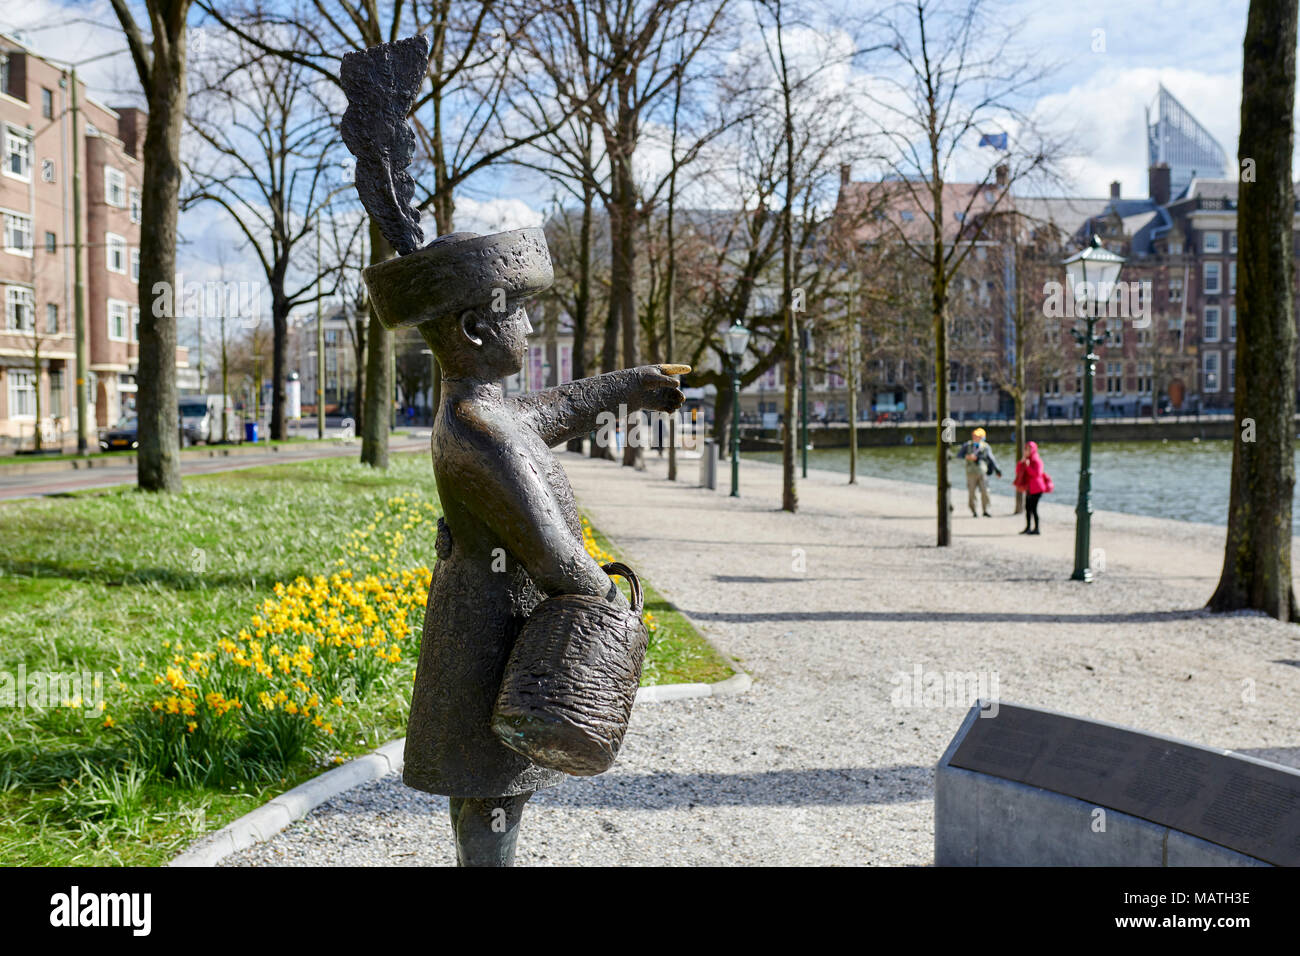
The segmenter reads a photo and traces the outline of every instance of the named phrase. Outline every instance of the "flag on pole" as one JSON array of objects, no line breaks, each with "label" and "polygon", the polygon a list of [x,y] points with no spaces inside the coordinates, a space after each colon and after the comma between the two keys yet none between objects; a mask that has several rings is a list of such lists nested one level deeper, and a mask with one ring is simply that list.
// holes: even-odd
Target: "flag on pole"
[{"label": "flag on pole", "polygon": [[983,147],[988,146],[1005,151],[1008,145],[1008,135],[1005,131],[1000,133],[988,133],[982,134],[978,146]]}]

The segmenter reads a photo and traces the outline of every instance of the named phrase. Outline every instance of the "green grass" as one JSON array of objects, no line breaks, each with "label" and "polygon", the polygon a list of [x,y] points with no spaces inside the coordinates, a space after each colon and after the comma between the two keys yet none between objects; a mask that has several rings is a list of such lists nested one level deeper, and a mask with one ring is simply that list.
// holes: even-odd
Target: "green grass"
[{"label": "green grass", "polygon": [[[166,496],[142,494],[129,486],[92,490],[66,497],[0,502],[0,671],[100,672],[105,676],[107,708],[124,725],[126,702],[152,693],[152,676],[178,641],[188,650],[208,647],[243,628],[276,583],[333,571],[346,535],[392,496],[416,493],[436,502],[436,490],[425,453],[394,455],[387,473],[338,458],[266,466],[186,478],[184,494]],[[154,865],[164,862],[198,836],[221,826],[332,765],[404,734],[415,655],[409,655],[337,725],[329,746],[294,764],[282,778],[219,789],[145,778],[131,766],[123,735],[76,709],[61,706],[0,708],[0,865]],[[732,672],[686,620],[647,586],[647,607],[661,623],[648,655],[643,683],[718,680]],[[427,522],[402,546],[403,567],[432,559],[434,526]]]},{"label": "green grass", "polygon": [[[672,683],[715,682],[731,677],[735,672],[728,663],[699,633],[690,621],[656,591],[651,583],[638,573],[643,589],[644,606],[659,626],[652,635],[642,674],[641,686]],[[621,554],[595,526],[591,524],[591,534],[598,546],[619,561],[623,561]],[[622,578],[616,578],[627,597],[630,592]]]}]

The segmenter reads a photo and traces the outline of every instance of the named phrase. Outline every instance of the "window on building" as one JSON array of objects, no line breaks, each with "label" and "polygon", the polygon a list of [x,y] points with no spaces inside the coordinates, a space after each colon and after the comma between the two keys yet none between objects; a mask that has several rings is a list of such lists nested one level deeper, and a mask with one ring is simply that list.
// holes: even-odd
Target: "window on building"
[{"label": "window on building", "polygon": [[10,64],[8,55],[4,53],[0,53],[0,92],[8,92],[10,85]]},{"label": "window on building", "polygon": [[36,387],[34,372],[11,368],[7,370],[8,385],[9,413],[10,418],[34,418],[36,405]]},{"label": "window on building", "polygon": [[1135,329],[1136,337],[1136,343],[1138,347],[1149,347],[1153,342],[1150,328]]},{"label": "window on building", "polygon": [[32,255],[33,249],[33,225],[31,217],[22,214],[5,212],[4,217],[4,250],[9,253],[28,256]]},{"label": "window on building", "polygon": [[129,197],[130,219],[131,223],[141,223],[141,212],[142,206],[141,191],[137,188],[132,187],[129,191]]},{"label": "window on building", "polygon": [[127,247],[125,237],[112,233],[106,233],[105,238],[107,265],[108,271],[120,274],[125,274],[127,270]]},{"label": "window on building", "polygon": [[912,211],[908,210],[903,210],[901,213],[901,218],[903,222],[912,222],[914,219],[914,215]]},{"label": "window on building", "polygon": [[1229,263],[1229,269],[1228,292],[1235,295],[1237,284],[1237,262],[1234,260]]},{"label": "window on building", "polygon": [[1123,362],[1106,362],[1106,394],[1115,395],[1123,393]]},{"label": "window on building", "polygon": [[1229,391],[1235,391],[1235,351],[1228,353],[1227,386]]},{"label": "window on building", "polygon": [[1235,305],[1229,307],[1228,341],[1236,342],[1237,318],[1237,311]]},{"label": "window on building", "polygon": [[1203,390],[1207,392],[1219,392],[1219,367],[1220,353],[1207,351],[1203,355]]},{"label": "window on building", "polygon": [[139,331],[140,311],[138,306],[131,305],[128,310],[128,318],[131,335],[131,341],[139,342]]},{"label": "window on building", "polygon": [[30,181],[32,164],[32,143],[30,133],[8,124],[5,130],[5,145],[4,174],[25,181]]},{"label": "window on building", "polygon": [[58,309],[58,305],[53,303],[47,303],[46,308],[46,334],[56,334],[59,332]]},{"label": "window on building", "polygon": [[57,236],[54,232],[46,231],[45,234],[45,249],[47,253],[55,253],[57,250]]},{"label": "window on building", "polygon": [[1203,340],[1207,342],[1215,342],[1219,341],[1220,335],[1220,308],[1216,306],[1207,306],[1205,309],[1203,329]]},{"label": "window on building", "polygon": [[1061,379],[1059,373],[1045,380],[1044,393],[1050,395],[1059,396],[1061,393]]},{"label": "window on building", "polygon": [[1208,231],[1203,233],[1202,240],[1202,251],[1206,253],[1222,253],[1222,233],[1217,231]]},{"label": "window on building", "polygon": [[121,208],[125,206],[127,199],[125,175],[122,171],[112,167],[105,166],[105,200],[109,205]]},{"label": "window on building", "polygon": [[1148,395],[1152,393],[1153,389],[1153,363],[1149,361],[1146,361],[1137,363],[1137,381],[1136,379],[1137,390],[1139,394]]},{"label": "window on building", "polygon": [[128,303],[121,300],[109,299],[107,305],[108,335],[111,340],[120,341],[127,341]]},{"label": "window on building", "polygon": [[1237,251],[1237,232],[1232,230],[1229,234],[1229,246],[1228,251],[1234,255]]},{"label": "window on building", "polygon": [[140,270],[140,251],[137,247],[130,250],[130,274],[133,282],[139,282]]},{"label": "window on building", "polygon": [[8,286],[5,293],[6,327],[11,330],[22,331],[34,331],[35,313],[35,305],[33,289],[19,286]]},{"label": "window on building", "polygon": [[1203,274],[1204,278],[1203,291],[1207,294],[1219,294],[1221,291],[1221,263],[1217,262],[1206,262],[1203,266]]},{"label": "window on building", "polygon": [[1170,302],[1181,302],[1183,295],[1183,280],[1180,278],[1170,278],[1168,284],[1168,298]]},{"label": "window on building", "polygon": [[49,412],[52,417],[60,417],[64,415],[64,373],[62,369],[54,369],[49,372],[50,406]]},{"label": "window on building", "polygon": [[44,119],[52,119],[54,114],[54,99],[52,90],[45,88],[41,88],[41,114]]}]

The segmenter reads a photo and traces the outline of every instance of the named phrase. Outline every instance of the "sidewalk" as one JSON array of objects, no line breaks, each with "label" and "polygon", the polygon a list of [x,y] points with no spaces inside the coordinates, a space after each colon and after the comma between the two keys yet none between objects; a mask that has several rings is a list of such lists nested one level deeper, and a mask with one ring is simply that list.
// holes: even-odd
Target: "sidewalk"
[{"label": "sidewalk", "polygon": [[[133,460],[119,463],[110,458],[91,458],[81,463],[83,467],[74,469],[73,462],[32,462],[32,469],[18,465],[0,467],[0,500],[58,494],[84,489],[136,483],[137,467]],[[187,448],[181,452],[181,477],[329,457],[360,456],[360,440],[312,442],[271,445],[204,446],[197,449]],[[390,437],[389,449],[393,453],[426,450],[429,446],[428,431],[420,437]]]},{"label": "sidewalk", "polygon": [[[1105,550],[1106,566],[1092,586],[1070,581],[1074,515],[1064,488],[1042,507],[1042,536],[1019,536],[1019,516],[973,519],[955,511],[953,547],[934,548],[934,492],[925,486],[865,478],[851,488],[842,474],[814,473],[800,484],[800,513],[780,512],[780,468],[742,460],[740,499],[663,479],[663,464],[652,456],[646,473],[566,454],[561,457],[582,506],[640,572],[755,676],[755,686],[745,695],[637,707],[619,763],[605,776],[571,781],[533,798],[524,816],[519,864],[926,864],[932,856],[932,768],[968,709],[964,698],[933,706],[896,706],[896,692],[917,673],[975,672],[1000,699],[1063,710],[1300,765],[1300,733],[1293,713],[1300,693],[1300,629],[1256,615],[1210,616],[1200,610],[1217,580],[1224,532],[1213,527],[1098,512],[1092,544]],[[345,794],[271,841],[228,861],[235,864],[445,864],[452,859],[445,799],[416,793],[390,777]]]}]

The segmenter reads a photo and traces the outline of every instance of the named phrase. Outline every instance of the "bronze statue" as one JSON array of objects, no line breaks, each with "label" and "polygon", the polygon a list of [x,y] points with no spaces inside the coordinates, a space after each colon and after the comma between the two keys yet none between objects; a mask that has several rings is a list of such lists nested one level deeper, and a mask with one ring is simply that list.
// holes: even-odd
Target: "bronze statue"
[{"label": "bronze statue", "polygon": [[432,435],[433,468],[443,511],[405,746],[404,781],[411,787],[449,796],[459,865],[511,865],[523,806],[534,791],[559,783],[565,774],[539,766],[502,743],[491,729],[493,707],[515,638],[532,609],[549,595],[590,594],[626,606],[619,590],[585,550],[571,486],[551,447],[595,430],[600,415],[620,408],[674,411],[684,402],[677,381],[657,365],[613,372],[530,394],[504,396],[500,381],[522,369],[530,326],[523,302],[550,286],[554,275],[542,230],[524,229],[487,236],[456,232],[422,246],[418,216],[409,207],[414,185],[406,171],[415,145],[405,118],[424,78],[428,40],[416,37],[345,56],[340,76],[350,104],[341,128],[345,142],[357,157],[357,188],[368,210],[400,255],[364,270],[375,313],[387,328],[416,325],[441,366],[442,389]]}]

